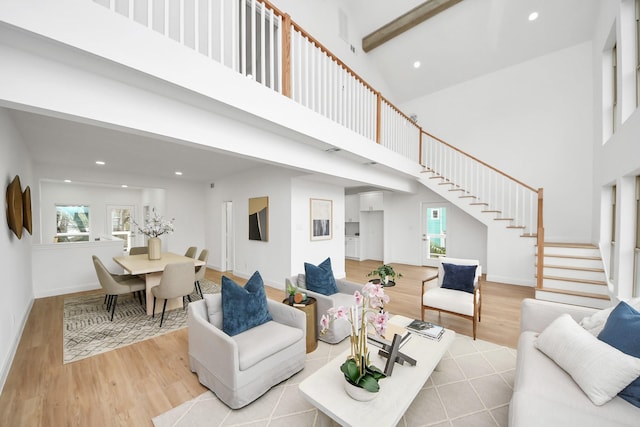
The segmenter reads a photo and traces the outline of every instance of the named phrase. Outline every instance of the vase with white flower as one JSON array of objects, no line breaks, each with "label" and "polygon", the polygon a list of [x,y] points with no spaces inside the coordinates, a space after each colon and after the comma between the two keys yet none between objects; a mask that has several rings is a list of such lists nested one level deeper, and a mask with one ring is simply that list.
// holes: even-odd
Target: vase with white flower
[{"label": "vase with white flower", "polygon": [[170,234],[174,232],[174,227],[173,222],[176,219],[166,220],[156,212],[155,207],[152,210],[152,217],[146,220],[144,226],[140,226],[136,221],[132,221],[133,225],[137,227],[138,232],[142,233],[148,237],[148,258],[151,260],[156,260],[161,259],[161,241],[160,236],[166,234]]},{"label": "vase with white flower", "polygon": [[370,400],[377,396],[380,386],[378,381],[386,376],[379,368],[371,364],[367,344],[367,335],[370,330],[378,336],[385,335],[389,315],[383,310],[384,304],[389,303],[389,297],[385,293],[382,285],[369,282],[363,288],[361,292],[357,291],[354,294],[355,305],[347,308],[342,306],[330,309],[321,318],[322,334],[330,328],[333,321],[337,319],[346,319],[351,323],[350,346],[350,354],[345,362],[341,365],[340,369],[346,379],[345,388],[348,394],[355,399],[362,400]]}]

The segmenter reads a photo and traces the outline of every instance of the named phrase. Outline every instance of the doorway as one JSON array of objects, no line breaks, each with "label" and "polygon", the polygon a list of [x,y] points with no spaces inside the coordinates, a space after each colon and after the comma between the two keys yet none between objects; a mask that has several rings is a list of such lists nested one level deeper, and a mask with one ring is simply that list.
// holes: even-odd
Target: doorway
[{"label": "doorway", "polygon": [[128,252],[132,245],[136,244],[135,240],[136,236],[135,230],[132,230],[132,218],[135,218],[135,207],[131,205],[107,205],[107,233],[112,236],[124,240],[124,252]]},{"label": "doorway", "polygon": [[447,252],[447,205],[442,203],[438,204],[430,203],[422,203],[421,224],[421,257],[423,266],[434,266],[438,258],[446,256]]}]

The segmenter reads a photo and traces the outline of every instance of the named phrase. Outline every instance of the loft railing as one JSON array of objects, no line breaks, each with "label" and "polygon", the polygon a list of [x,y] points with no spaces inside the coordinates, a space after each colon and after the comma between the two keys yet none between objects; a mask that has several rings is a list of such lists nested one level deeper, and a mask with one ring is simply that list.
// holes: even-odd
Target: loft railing
[{"label": "loft railing", "polygon": [[[511,227],[520,228],[537,237],[538,260],[542,260],[544,232],[542,220],[542,189],[536,190],[441,140],[427,133],[313,37],[267,0],[93,0],[109,9],[170,38],[292,99],[296,102],[407,158],[423,165],[469,196],[476,198],[475,203],[486,203],[486,210],[499,211],[499,219],[514,218]],[[537,280],[539,288],[542,282],[542,262],[538,262]]]}]

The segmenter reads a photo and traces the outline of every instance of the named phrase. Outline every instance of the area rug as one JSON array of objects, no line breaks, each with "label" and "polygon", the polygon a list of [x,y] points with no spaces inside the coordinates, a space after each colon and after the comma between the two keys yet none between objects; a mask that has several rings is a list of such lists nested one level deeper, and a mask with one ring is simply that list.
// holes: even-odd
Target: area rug
[{"label": "area rug", "polygon": [[[104,304],[104,294],[93,294],[81,296],[65,298],[63,316],[63,363],[66,364],[177,330],[187,326],[187,311],[178,309],[166,312],[162,327],[159,326],[160,322],[159,315],[154,318],[146,314],[146,310],[132,294],[123,295],[119,296],[112,322]],[[203,293],[215,293],[220,292],[220,286],[206,279],[201,281],[201,286]],[[200,299],[200,295],[194,292],[191,296],[192,301]]]},{"label": "area rug", "polygon": [[[516,350],[457,334],[453,344],[397,425],[403,427],[434,426],[472,426],[508,426],[508,405],[512,395]],[[298,385],[301,381],[334,357],[347,349],[348,339],[337,346],[320,342],[317,350],[307,355],[305,369],[288,380],[275,387],[250,405],[238,410],[231,410],[209,391],[152,419],[155,427],[202,426],[308,426],[313,427],[337,425],[305,400],[298,390]]]}]

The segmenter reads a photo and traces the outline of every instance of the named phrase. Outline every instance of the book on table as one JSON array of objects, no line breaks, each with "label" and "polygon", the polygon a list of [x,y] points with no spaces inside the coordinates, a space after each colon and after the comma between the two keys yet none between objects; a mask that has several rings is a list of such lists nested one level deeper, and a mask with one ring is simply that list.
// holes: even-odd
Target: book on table
[{"label": "book on table", "polygon": [[432,339],[439,340],[442,336],[444,332],[444,328],[442,326],[429,322],[418,320],[413,320],[410,324],[406,326],[406,329],[411,332]]}]

